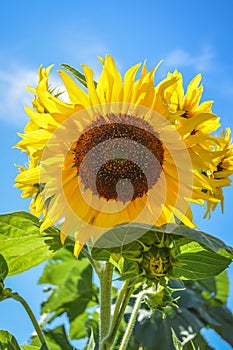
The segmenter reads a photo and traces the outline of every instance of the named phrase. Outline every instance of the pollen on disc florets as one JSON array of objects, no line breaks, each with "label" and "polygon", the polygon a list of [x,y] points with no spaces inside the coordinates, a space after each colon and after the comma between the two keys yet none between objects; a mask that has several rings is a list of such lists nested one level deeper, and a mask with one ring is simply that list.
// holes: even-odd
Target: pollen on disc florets
[{"label": "pollen on disc florets", "polygon": [[[151,187],[158,181],[162,168],[164,156],[164,149],[158,135],[147,121],[141,118],[130,115],[118,113],[106,115],[105,117],[101,116],[91,123],[77,140],[73,151],[74,155],[74,163],[77,169],[77,173],[85,187],[106,200],[116,200],[125,202],[129,200],[133,200],[146,194]],[[121,183],[119,191],[116,186]]]}]

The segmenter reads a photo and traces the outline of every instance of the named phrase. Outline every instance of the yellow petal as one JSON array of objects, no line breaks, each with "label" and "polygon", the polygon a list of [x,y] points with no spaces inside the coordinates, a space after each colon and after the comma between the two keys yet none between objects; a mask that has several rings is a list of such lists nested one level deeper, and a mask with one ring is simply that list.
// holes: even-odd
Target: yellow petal
[{"label": "yellow petal", "polygon": [[80,88],[70,76],[65,71],[61,70],[58,71],[63,81],[70,98],[71,102],[74,104],[79,104],[85,107],[86,108],[88,108],[89,104],[89,99],[87,95],[84,90]]}]

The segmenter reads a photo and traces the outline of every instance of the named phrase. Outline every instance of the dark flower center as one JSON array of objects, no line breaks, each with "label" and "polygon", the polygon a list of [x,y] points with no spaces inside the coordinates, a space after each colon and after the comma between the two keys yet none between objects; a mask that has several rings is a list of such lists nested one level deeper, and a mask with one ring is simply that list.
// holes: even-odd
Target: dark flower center
[{"label": "dark flower center", "polygon": [[86,189],[91,189],[94,194],[97,194],[107,200],[115,200],[124,201],[133,200],[146,194],[151,187],[158,181],[162,168],[164,153],[163,145],[158,136],[148,122],[141,118],[125,114],[110,114],[105,117],[100,117],[89,125],[84,131],[77,141],[73,150],[74,156],[74,163],[77,169],[77,173]]}]

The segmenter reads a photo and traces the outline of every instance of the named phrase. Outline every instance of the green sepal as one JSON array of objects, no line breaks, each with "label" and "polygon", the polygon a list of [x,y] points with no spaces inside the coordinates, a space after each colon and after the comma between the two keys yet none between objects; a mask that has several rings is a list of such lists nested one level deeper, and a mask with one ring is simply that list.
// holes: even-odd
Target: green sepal
[{"label": "green sepal", "polygon": [[[167,286],[163,286],[160,284],[159,286],[153,287],[148,290],[149,292],[145,297],[145,302],[149,307],[152,310],[159,310],[163,313],[165,308],[169,306],[177,306],[176,302],[178,298],[174,298],[172,295],[173,290],[171,289]],[[180,288],[176,290],[181,290]]]},{"label": "green sepal", "polygon": [[[61,66],[70,72],[83,86],[87,88],[87,84],[86,80],[85,75],[84,75],[76,69],[67,64],[61,64]],[[94,85],[97,86],[97,84],[94,80]]]}]

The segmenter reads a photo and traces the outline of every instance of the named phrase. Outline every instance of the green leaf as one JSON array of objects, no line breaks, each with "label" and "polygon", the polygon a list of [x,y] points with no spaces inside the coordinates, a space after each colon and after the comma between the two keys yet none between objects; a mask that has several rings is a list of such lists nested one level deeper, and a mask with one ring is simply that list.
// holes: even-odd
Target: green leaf
[{"label": "green leaf", "polygon": [[182,266],[172,268],[174,273],[174,274],[180,278],[184,279],[197,280],[214,276],[222,272],[231,263],[231,259],[227,258],[212,251],[208,250],[204,250],[202,246],[201,246],[195,242],[193,242],[183,246],[182,245],[181,252],[177,257]]},{"label": "green leaf", "polygon": [[8,273],[8,266],[6,261],[3,256],[3,255],[0,254],[0,280],[4,280],[6,277]]},{"label": "green leaf", "polygon": [[[70,72],[83,86],[87,88],[87,85],[85,75],[84,75],[74,68],[70,66],[67,64],[61,64],[61,66]],[[94,82],[95,86],[97,86],[97,84],[98,83]]]},{"label": "green leaf", "polygon": [[215,285],[216,285],[215,289],[215,293],[216,299],[220,300],[221,302],[226,304],[228,298],[229,290],[229,282],[228,278],[227,273],[228,272],[224,271],[222,273],[215,277]]},{"label": "green leaf", "polygon": [[[208,308],[208,310],[202,310],[199,311],[202,317],[204,313],[204,317],[209,321],[209,327],[213,328],[219,335],[233,347],[233,339],[232,335],[233,323],[233,315],[231,311],[224,306],[220,307],[216,307]],[[208,319],[206,316],[206,311],[208,312]]]},{"label": "green leaf", "polygon": [[88,333],[85,327],[85,323],[88,318],[88,314],[86,311],[78,316],[71,322],[70,326],[69,335],[71,339],[79,339],[84,338],[88,336]]},{"label": "green leaf", "polygon": [[3,330],[0,330],[0,349],[3,350],[20,350],[20,348],[14,336],[7,331]]},{"label": "green leaf", "polygon": [[152,237],[158,233],[162,234],[163,233],[167,235],[183,237],[188,239],[182,243],[185,244],[192,241],[197,242],[202,246],[211,250],[215,252],[219,252],[224,255],[224,253],[227,257],[232,258],[233,256],[233,248],[227,246],[224,242],[217,238],[201,231],[196,230],[183,225],[173,225],[157,227],[144,224],[136,223],[129,223],[125,224],[117,225],[115,227],[107,231],[95,244],[95,248],[98,249],[111,252],[111,249],[115,248],[104,249],[101,247],[120,247],[124,245],[128,241],[128,237],[139,237],[138,240],[141,240],[141,237],[147,233],[152,233]]},{"label": "green leaf", "polygon": [[191,341],[190,341],[185,344],[184,343],[183,350],[214,350],[214,347],[213,349],[199,332]]},{"label": "green leaf", "polygon": [[9,275],[20,273],[37,265],[51,257],[58,250],[62,247],[59,237],[59,230],[52,227],[48,229],[44,232],[40,234],[40,223],[38,218],[26,212],[17,212],[0,215],[0,240],[1,252],[8,263],[9,271]]},{"label": "green leaf", "polygon": [[40,350],[49,350],[49,349],[46,343],[44,342]]},{"label": "green leaf", "polygon": [[39,281],[40,284],[46,284],[48,286],[49,297],[42,305],[42,312],[50,315],[45,323],[49,323],[61,314],[66,313],[70,322],[69,335],[71,339],[89,338],[91,333],[91,329],[93,329],[95,338],[96,345],[98,342],[98,324],[97,320],[99,316],[95,311],[94,306],[98,305],[98,288],[93,284],[92,279],[93,271],[88,259],[81,254],[78,261],[73,255],[73,251],[70,251],[69,247],[65,247],[58,252],[49,260]]},{"label": "green leaf", "polygon": [[211,235],[195,229],[192,229],[184,225],[174,225],[174,229],[170,233],[171,235],[182,236],[187,238],[192,241],[197,242],[202,246],[207,248],[215,252],[219,252],[221,254],[225,255],[226,257],[233,258],[233,248],[225,244],[224,242],[217,238]]},{"label": "green leaf", "polygon": [[[49,350],[75,350],[75,349],[70,343],[67,336],[65,329],[66,328],[62,325],[63,326],[59,326],[54,329],[44,330],[43,331],[47,345],[48,345]],[[39,340],[37,336],[33,336],[32,338],[31,345],[36,346],[40,345],[39,344]],[[47,350],[42,347],[40,350]],[[30,348],[27,350],[31,350]]]},{"label": "green leaf", "polygon": [[41,346],[29,345],[21,345],[22,349],[25,350],[41,350],[44,348],[42,347],[41,349]]},{"label": "green leaf", "polygon": [[49,347],[52,350],[75,350],[75,349],[70,343],[66,334],[64,326],[58,326],[58,327],[52,330],[46,330],[45,333],[45,337]]},{"label": "green leaf", "polygon": [[92,313],[86,312],[81,313],[83,314],[78,315],[75,319],[70,322],[70,326],[69,335],[71,339],[80,339],[88,337],[88,338],[91,337],[92,332],[95,338],[97,338],[98,328],[99,314],[96,312]]},{"label": "green leaf", "polygon": [[[181,279],[196,279],[212,277],[220,273],[226,269],[232,261],[233,255],[233,249],[218,239],[203,232],[191,229],[183,225],[169,226],[170,231],[166,232],[166,226],[160,227],[151,227],[147,225],[132,223],[116,226],[103,235],[96,243],[92,250],[92,255],[95,260],[109,260],[117,267],[121,275],[121,279],[140,275],[140,273],[148,278],[155,278],[151,275],[150,265],[148,265],[150,257],[156,257],[158,253],[164,254],[166,263],[163,266],[164,272],[167,277],[173,277]],[[130,237],[139,237],[134,242],[126,243]]]},{"label": "green leaf", "polygon": [[[163,350],[174,350],[171,332],[171,327],[175,332],[177,337],[182,343],[184,350],[193,350],[193,346],[202,350],[212,350],[211,344],[209,345],[199,332],[203,328],[212,328],[226,341],[233,346],[232,332],[233,326],[233,315],[217,297],[217,293],[216,284],[226,283],[225,276],[216,282],[219,276],[205,280],[198,281],[183,281],[182,284],[187,288],[184,290],[180,290],[173,293],[173,297],[177,299],[178,308],[171,306],[164,310],[163,314],[156,310],[152,313],[142,304],[138,315],[138,319],[134,328],[133,335],[138,342],[145,347],[145,350],[160,350],[163,343]],[[173,289],[182,287],[181,282],[176,280],[171,280],[169,286]],[[208,293],[212,298],[205,298]],[[131,312],[130,306],[126,312]]]},{"label": "green leaf", "polygon": [[[134,334],[137,340],[142,342],[142,344],[146,346],[146,349],[151,350],[157,350],[161,349],[161,344],[163,344],[163,350],[173,350],[174,348],[171,331],[171,328],[174,329],[178,339],[184,344],[189,341],[195,337],[197,333],[204,325],[200,320],[187,309],[183,308],[174,308],[170,307],[169,309],[168,307],[164,316],[156,310],[149,318],[148,312],[143,319],[142,314],[144,313],[139,312],[139,317],[142,317],[141,321],[136,323],[135,330]],[[150,337],[147,335],[150,334]]]},{"label": "green leaf", "polygon": [[42,305],[42,313],[46,313],[52,315],[48,322],[52,321],[52,319],[66,312],[71,321],[86,310],[87,306],[90,307],[96,305],[98,299],[96,287],[92,283],[92,268],[87,258],[82,257],[78,260],[74,257],[72,252],[65,248],[57,252],[52,259],[48,262],[38,283],[51,285],[49,298]]},{"label": "green leaf", "polygon": [[207,295],[203,293],[203,297],[207,297],[208,300],[212,299],[213,295],[214,295],[216,299],[220,301],[224,304],[226,304],[228,296],[229,290],[229,282],[226,270],[221,273],[214,278],[210,278],[202,280],[199,281],[199,284],[203,286],[203,288],[207,293]]}]

